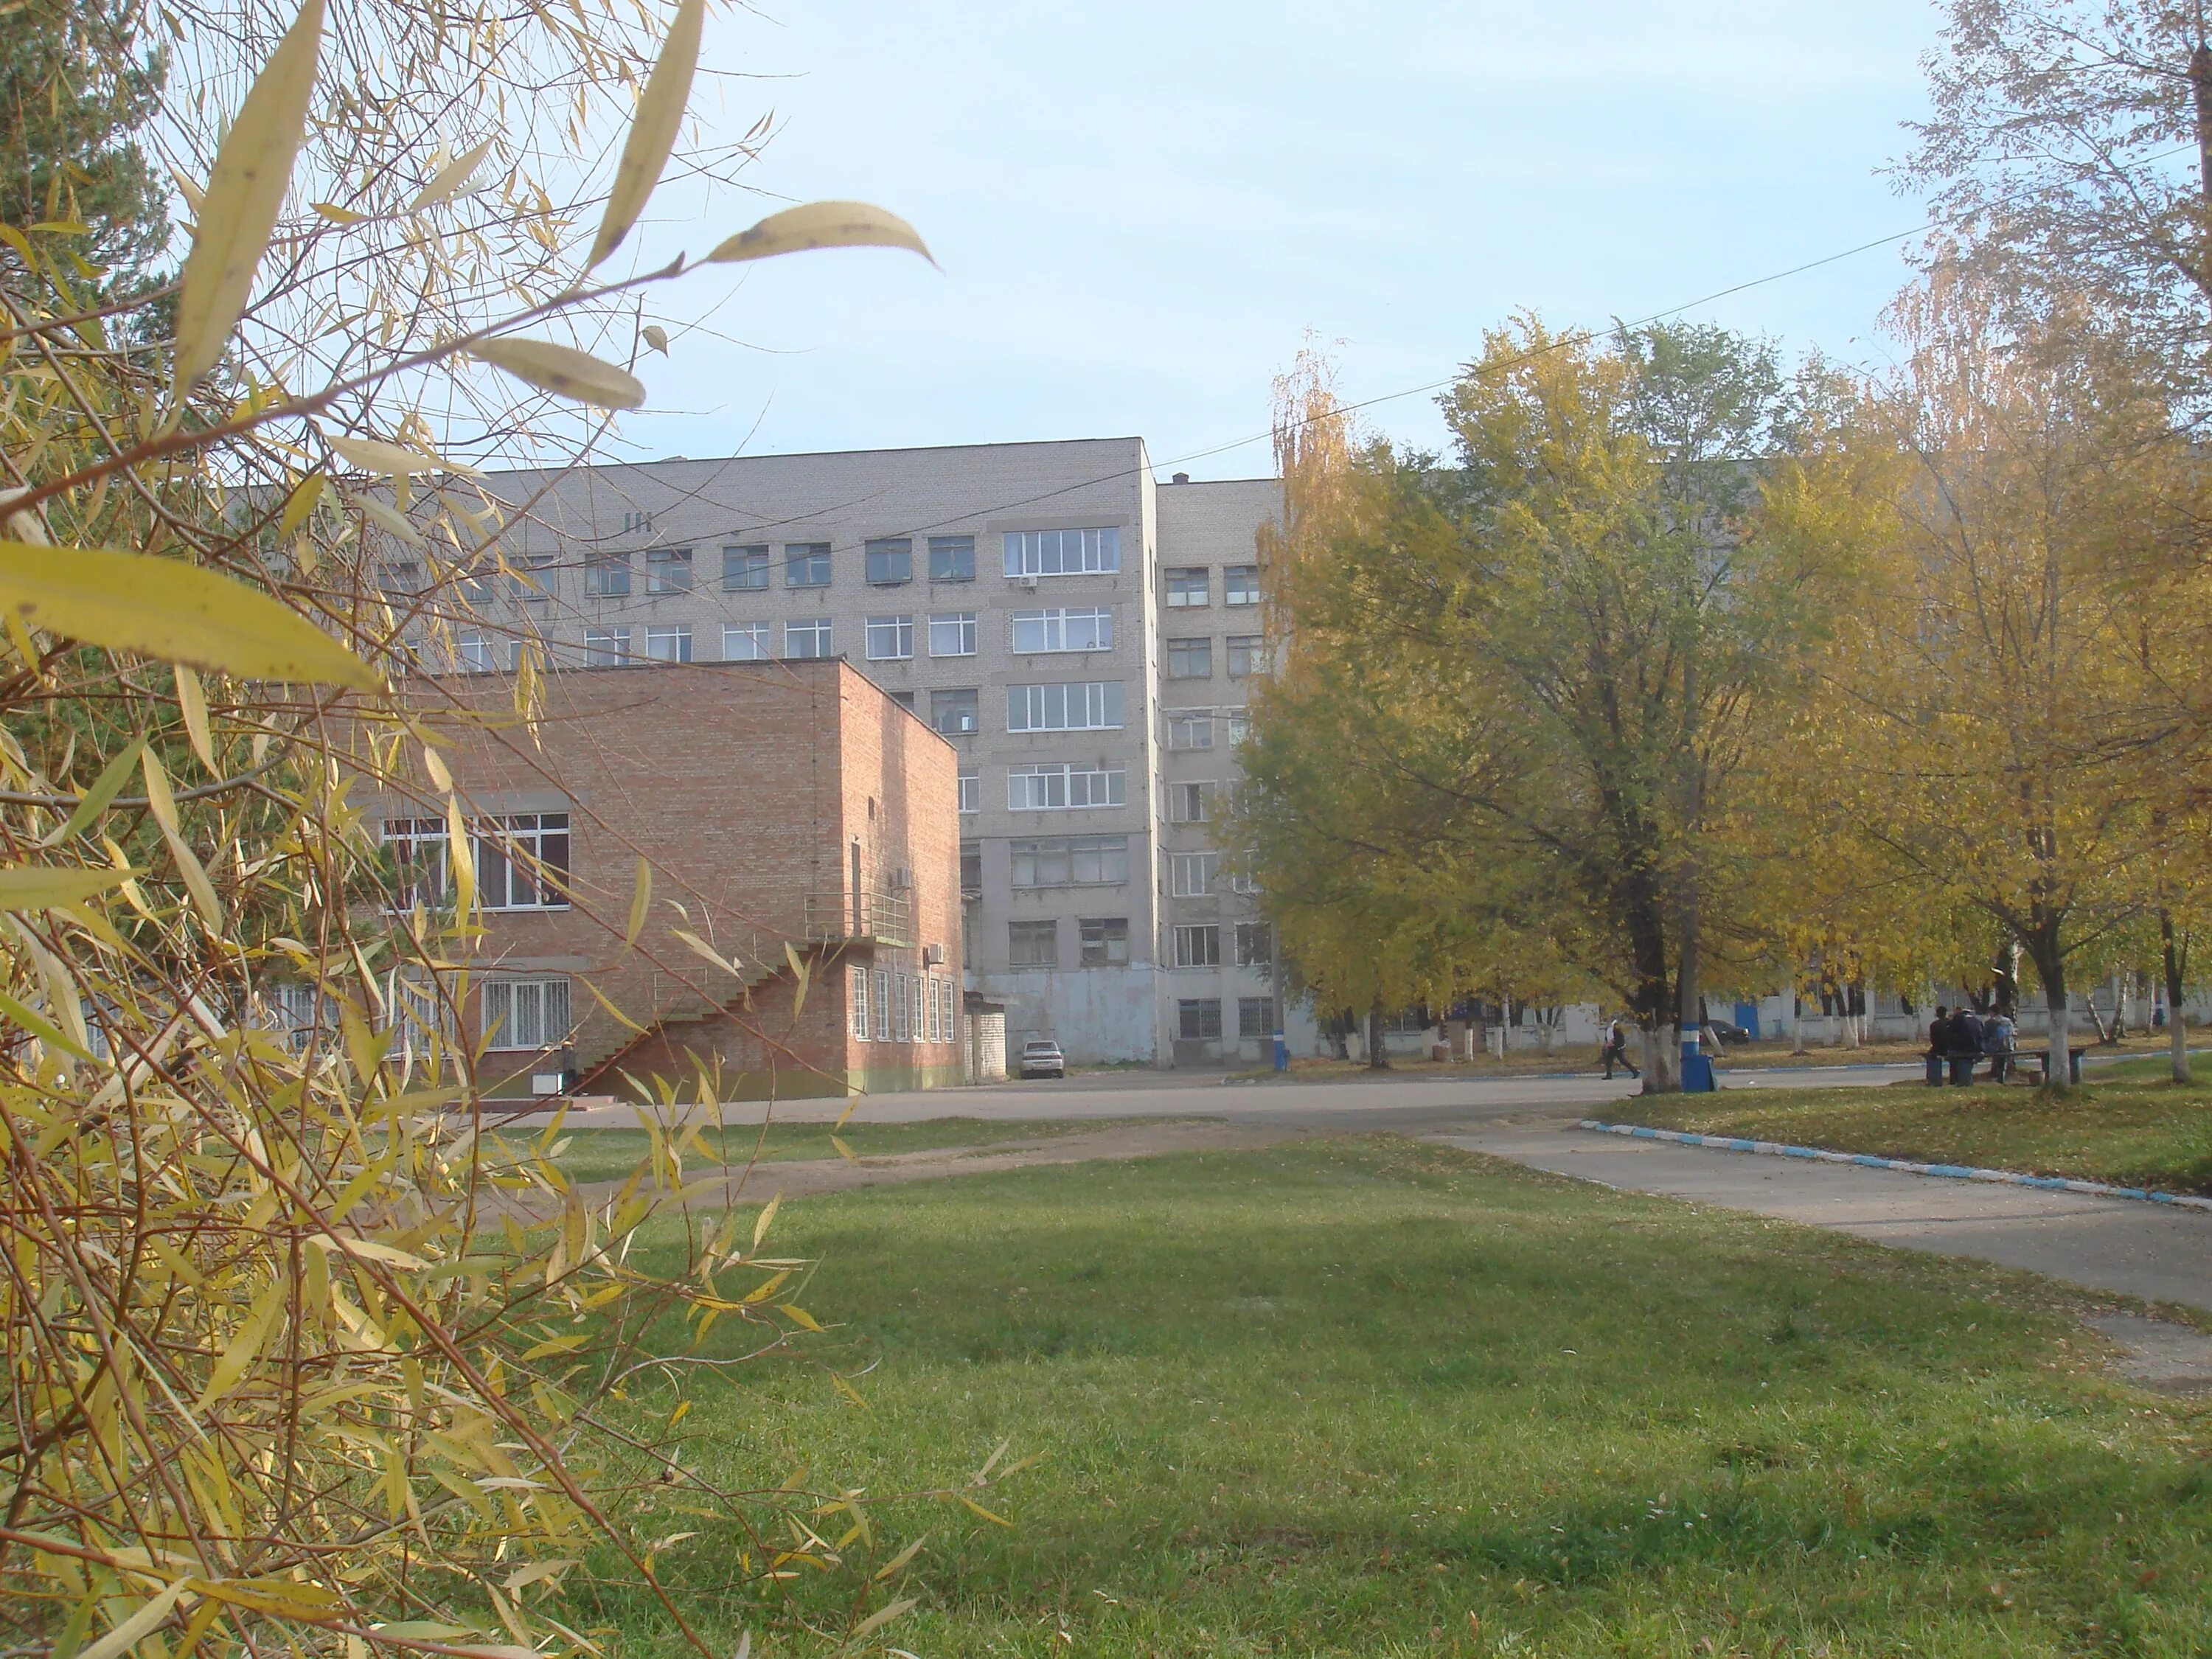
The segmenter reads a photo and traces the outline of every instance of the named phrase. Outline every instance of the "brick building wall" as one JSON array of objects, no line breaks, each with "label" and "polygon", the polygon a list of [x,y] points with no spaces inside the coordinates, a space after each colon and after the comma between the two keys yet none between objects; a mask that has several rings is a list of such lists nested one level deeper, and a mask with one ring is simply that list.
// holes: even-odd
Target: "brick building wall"
[{"label": "brick building wall", "polygon": [[[951,744],[844,663],[813,661],[566,670],[548,675],[536,738],[513,715],[510,678],[483,675],[421,683],[416,696],[477,838],[482,912],[461,1017],[471,1042],[499,1025],[479,1074],[494,1094],[527,1094],[533,1075],[573,1068],[587,1092],[637,1093],[656,1075],[687,1081],[701,1062],[717,1066],[726,1099],[943,1085],[963,1075],[957,1010],[961,915],[956,756]],[[364,803],[371,818],[401,825],[444,813],[417,759],[408,783]],[[566,830],[566,873],[554,896],[505,849],[559,854],[554,824]],[[653,868],[653,906],[635,948],[623,943],[641,856]],[[737,969],[735,975],[676,936],[681,928]],[[600,1005],[599,996],[648,1032],[642,1037]],[[879,981],[890,1014],[878,1030],[874,1006]]]}]

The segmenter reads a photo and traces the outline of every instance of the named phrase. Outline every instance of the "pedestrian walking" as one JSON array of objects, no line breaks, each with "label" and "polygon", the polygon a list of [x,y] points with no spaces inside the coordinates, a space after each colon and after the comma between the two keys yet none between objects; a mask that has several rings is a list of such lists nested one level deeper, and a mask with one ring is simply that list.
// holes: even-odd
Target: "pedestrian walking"
[{"label": "pedestrian walking", "polygon": [[1640,1070],[1628,1060],[1626,1034],[1620,1019],[1616,1017],[1609,1022],[1604,1035],[1602,1055],[1605,1079],[1612,1080],[1615,1064],[1624,1067],[1632,1078],[1640,1079]]}]

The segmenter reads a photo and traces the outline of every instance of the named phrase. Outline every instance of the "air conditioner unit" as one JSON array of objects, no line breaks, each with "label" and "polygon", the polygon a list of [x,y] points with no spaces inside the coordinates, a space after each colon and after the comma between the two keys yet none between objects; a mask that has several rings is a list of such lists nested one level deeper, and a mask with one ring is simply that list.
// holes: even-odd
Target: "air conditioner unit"
[{"label": "air conditioner unit", "polygon": [[889,890],[894,893],[903,893],[910,890],[912,885],[910,867],[898,866],[889,872]]},{"label": "air conditioner unit", "polygon": [[929,944],[924,947],[924,963],[928,966],[942,966],[945,961],[945,949],[942,944]]},{"label": "air conditioner unit", "polygon": [[1016,578],[1018,586],[1029,592],[1037,591],[1039,582],[1037,575],[1031,574],[1024,574]]}]

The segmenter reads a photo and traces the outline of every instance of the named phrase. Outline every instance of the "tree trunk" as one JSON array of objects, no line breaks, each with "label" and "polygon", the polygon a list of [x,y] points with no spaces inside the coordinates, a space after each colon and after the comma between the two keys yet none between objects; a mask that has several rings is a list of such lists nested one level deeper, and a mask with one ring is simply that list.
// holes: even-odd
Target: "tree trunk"
[{"label": "tree trunk", "polygon": [[2160,917],[2169,1047],[2170,1076],[2172,1082],[2186,1085],[2193,1081],[2186,1041],[2186,1023],[2183,1012],[2185,944],[2178,940],[2170,910],[2160,909]]},{"label": "tree trunk", "polygon": [[2069,1007],[2062,962],[2039,963],[2039,972],[2045,987],[2050,1025],[2046,1074],[2048,1087],[2059,1091],[2071,1088],[2069,1054]]},{"label": "tree trunk", "polygon": [[1643,1051],[1643,1079],[1639,1092],[1647,1095],[1668,1094],[1680,1091],[1680,1028],[1671,1024],[1639,1027],[1639,1036]]},{"label": "tree trunk", "polygon": [[1808,1052],[1806,1036],[1803,998],[1801,991],[1792,990],[1793,1055],[1803,1055]]},{"label": "tree trunk", "polygon": [[1384,1042],[1384,1012],[1382,1000],[1378,997],[1371,1004],[1367,1017],[1367,1069],[1378,1071],[1389,1069]]}]

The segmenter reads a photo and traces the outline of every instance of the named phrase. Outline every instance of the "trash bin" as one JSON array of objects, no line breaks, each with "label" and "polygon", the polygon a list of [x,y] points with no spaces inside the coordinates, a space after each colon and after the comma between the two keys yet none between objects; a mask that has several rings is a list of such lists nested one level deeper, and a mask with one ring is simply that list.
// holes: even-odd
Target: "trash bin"
[{"label": "trash bin", "polygon": [[1285,1037],[1284,1033],[1278,1031],[1273,1034],[1272,1044],[1273,1069],[1279,1073],[1287,1072],[1289,1066],[1289,1059]]},{"label": "trash bin", "polygon": [[1717,1085],[1712,1061],[1701,1052],[1697,1036],[1692,1033],[1684,1035],[1680,1052],[1680,1073],[1682,1091],[1686,1093],[1716,1092]]}]

